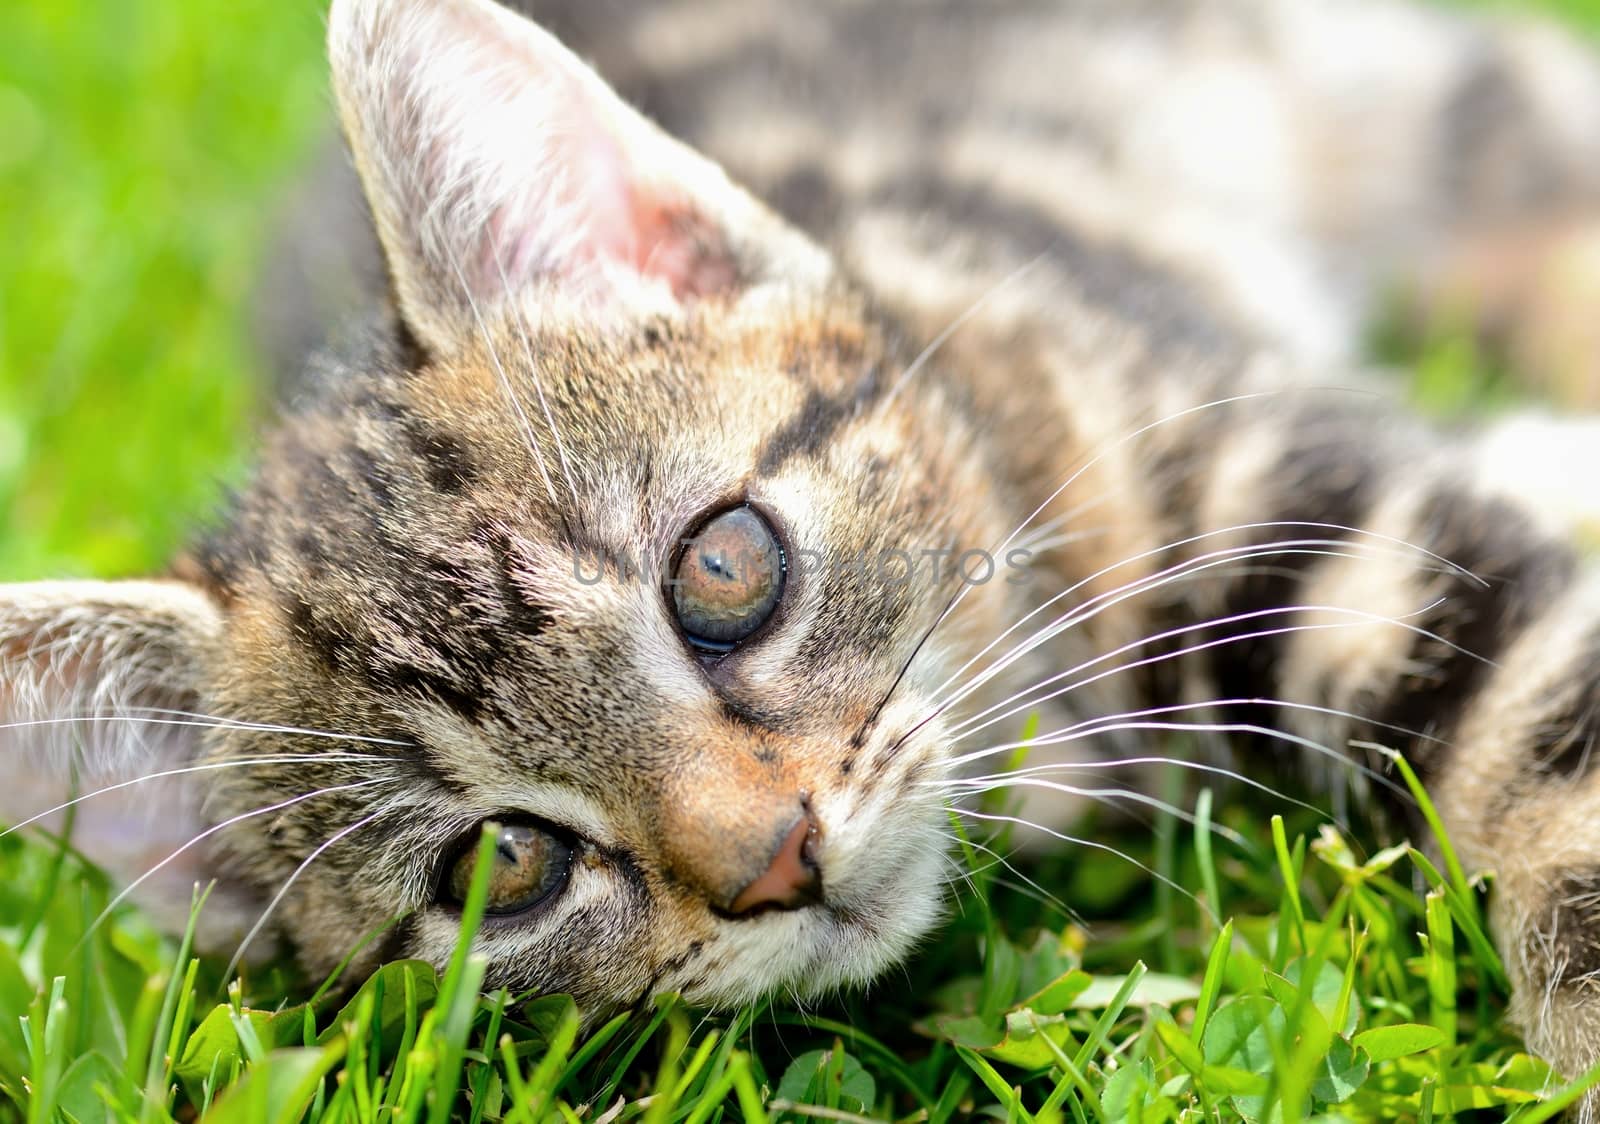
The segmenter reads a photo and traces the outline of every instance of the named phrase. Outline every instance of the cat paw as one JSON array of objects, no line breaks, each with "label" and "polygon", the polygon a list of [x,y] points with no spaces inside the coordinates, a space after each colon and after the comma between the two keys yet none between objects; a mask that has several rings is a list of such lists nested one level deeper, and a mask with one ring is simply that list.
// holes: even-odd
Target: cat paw
[{"label": "cat paw", "polygon": [[[1600,1063],[1600,864],[1502,876],[1495,888],[1492,917],[1512,989],[1510,1019],[1523,1033],[1528,1050],[1549,1061],[1563,1077],[1574,1080]],[[1600,1124],[1600,1092],[1598,1088],[1572,1109],[1572,1118],[1591,1124]]]}]

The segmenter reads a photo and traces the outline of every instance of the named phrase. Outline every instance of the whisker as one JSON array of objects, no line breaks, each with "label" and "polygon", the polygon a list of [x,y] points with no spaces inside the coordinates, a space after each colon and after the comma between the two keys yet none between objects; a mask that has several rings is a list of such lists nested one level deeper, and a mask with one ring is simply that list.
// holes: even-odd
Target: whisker
[{"label": "whisker", "polygon": [[[563,440],[549,405],[532,351],[529,328],[523,307],[519,302],[512,301],[515,311],[519,340],[526,360],[528,372],[549,430],[555,442],[561,471],[570,493],[574,498],[579,494]],[[493,258],[503,286],[508,293],[511,287],[505,273],[503,262],[497,252]]]},{"label": "whisker", "polygon": [[112,784],[77,796],[0,831],[0,839],[91,799],[150,781],[177,776],[251,766],[280,764],[315,763],[341,764],[370,762],[393,763],[390,758],[372,755],[330,753],[330,754],[273,756],[232,759],[155,772]]},{"label": "whisker", "polygon": [[223,980],[231,979],[249,946],[256,938],[272,914],[298,878],[326,851],[343,839],[378,819],[388,809],[381,809],[341,829],[312,851],[303,862],[299,864],[269,901],[259,917],[240,943],[223,973]]},{"label": "whisker", "polygon": [[[1310,749],[1356,771],[1369,780],[1390,790],[1399,798],[1409,802],[1412,798],[1405,788],[1344,754],[1314,740],[1286,731],[1251,723],[1233,722],[1187,722],[1127,721],[1141,712],[1130,712],[1126,715],[1087,720],[1023,742],[995,746],[963,755],[951,764],[957,765],[1028,746],[1068,744],[1104,734],[1126,731],[1255,734]],[[1211,704],[1202,703],[1149,709],[1153,712],[1190,709]]]},{"label": "whisker", "polygon": [[486,346],[500,383],[504,396],[518,421],[529,449],[533,454],[551,503],[559,510],[560,504],[545,462],[544,456],[528,417],[515,393],[478,306],[459,264],[452,255],[451,265],[466,297],[479,334]]},{"label": "whisker", "polygon": [[120,708],[129,713],[142,714],[156,714],[198,719],[207,719],[244,728],[343,739],[385,745],[414,748],[416,744],[410,740],[367,735],[361,735],[323,729],[274,724],[231,716],[222,716],[162,707],[127,706]]},{"label": "whisker", "polygon": [[970,306],[958,316],[923,349],[900,374],[878,406],[878,410],[885,411],[906,384],[918,373],[957,331],[979,313],[988,302],[1001,291],[1026,275],[1048,256],[1049,250],[1040,253],[992,285]]},{"label": "whisker", "polygon": [[[988,553],[992,556],[1000,555],[1049,505],[1086,472],[1115,449],[1157,427],[1175,422],[1194,413],[1283,392],[1277,391],[1242,394],[1215,400],[1172,413],[1138,428],[1102,445],[1090,458],[1069,474],[1067,478],[1009,533],[1001,543]],[[951,597],[914,649],[912,659],[932,634],[955,610],[973,586],[963,584]]]},{"label": "whisker", "polygon": [[[124,714],[91,714],[20,720],[0,724],[0,730],[36,728],[77,724],[124,723],[207,729],[248,731],[408,748],[414,748],[413,742],[389,738],[341,733],[314,729],[220,718],[161,708],[129,707]],[[151,717],[166,714],[182,716],[173,718]]]},{"label": "whisker", "polygon": [[[1353,388],[1328,386],[1324,387],[1289,387],[1243,393],[1205,402],[1170,413],[1103,443],[1085,463],[1071,473],[1066,480],[1031,512],[992,553],[997,554],[1005,550],[1020,533],[1085,472],[1116,449],[1148,432],[1195,414],[1243,402],[1314,390],[1328,392],[1366,394]],[[1330,528],[1353,532],[1358,529],[1326,524]],[[1463,569],[1439,556],[1432,556],[1455,569]],[[1372,532],[1365,532],[1380,538],[1387,538]],[[1415,546],[1424,553],[1432,553]],[[1476,579],[1486,586],[1482,579]]]},{"label": "whisker", "polygon": [[[1231,644],[1305,632],[1340,629],[1373,623],[1390,625],[1448,645],[1448,641],[1420,627],[1406,624],[1404,618],[1394,618],[1339,606],[1317,605],[1293,605],[1239,613],[1170,629],[1130,643],[1051,676],[1016,693],[955,725],[951,732],[959,739],[1013,716],[1117,674]],[[1188,633],[1235,624],[1265,617],[1310,612],[1320,612],[1356,618],[1348,621],[1285,625],[1215,638],[1118,665],[1066,685],[1043,696],[1028,698],[1035,692],[1121,654]],[[1420,616],[1433,608],[1437,602],[1413,613]],[[994,712],[1010,705],[1013,709],[991,717]],[[1470,658],[1483,659],[1468,652],[1461,652]],[[1361,716],[1346,715],[1360,722]]]},{"label": "whisker", "polygon": [[1000,865],[992,860],[979,867],[970,868],[952,858],[948,853],[941,852],[939,856],[941,862],[953,872],[940,878],[940,884],[944,886],[954,886],[964,883],[970,893],[976,893],[975,876]]},{"label": "whisker", "polygon": [[[1036,881],[1021,872],[1006,856],[1002,855],[994,848],[981,841],[969,838],[959,839],[951,833],[950,842],[958,846],[964,845],[989,856],[994,862],[970,873],[975,874],[996,865],[1008,871],[1030,889],[1035,899],[1056,909],[1063,915],[1078,920],[1077,913]],[[967,814],[966,810],[952,806],[953,810],[962,815]],[[970,876],[967,883],[972,886]]]},{"label": "whisker", "polygon": [[[1055,762],[1005,772],[926,783],[948,797],[956,786],[965,786],[970,794],[981,794],[988,791],[987,782],[1006,782],[1010,778],[1063,772],[1088,771],[1149,766],[1171,766],[1222,777],[1255,789],[1280,801],[1331,819],[1335,824],[1348,832],[1348,824],[1328,810],[1290,795],[1242,772],[1219,765],[1180,758],[1150,755],[1075,762]],[[1003,783],[992,787],[1005,787]]]},{"label": "whisker", "polygon": [[943,700],[940,708],[946,709],[1002,673],[1022,658],[1073,628],[1086,623],[1106,611],[1128,600],[1193,577],[1202,571],[1216,567],[1231,567],[1254,558],[1284,554],[1312,554],[1320,556],[1360,558],[1337,551],[1306,548],[1287,542],[1259,548],[1235,548],[1214,553],[1219,557],[1196,558],[1123,585],[1087,600],[1055,618],[1018,642]]},{"label": "whisker", "polygon": [[[1000,554],[1051,503],[1086,471],[1115,448],[1153,428],[1176,420],[1197,411],[1281,392],[1257,392],[1218,400],[1171,414],[1136,430],[1103,447],[1089,460],[1075,471],[993,550],[987,552],[992,556]],[[955,610],[973,586],[962,582],[914,645],[910,653],[888,688],[851,740],[853,745],[860,745],[865,733],[878,719],[928,641],[942,624]]]},{"label": "whisker", "polygon": [[[998,774],[999,780],[966,794],[979,795],[1007,789],[1022,788],[1037,788],[1092,800],[1115,807],[1115,801],[1122,800],[1143,805],[1192,825],[1198,822],[1192,813],[1149,794],[1126,788],[1085,788],[1021,772],[1010,776]],[[1242,836],[1223,825],[1213,823],[1209,826],[1212,833],[1241,846],[1246,844]]]},{"label": "whisker", "polygon": [[[970,668],[1008,636],[1055,603],[1123,567],[1222,535],[1258,530],[1298,529],[1312,531],[1332,531],[1369,537],[1409,553],[1415,553],[1443,565],[1447,571],[1475,581],[1482,581],[1468,571],[1422,548],[1391,538],[1336,524],[1294,521],[1272,521],[1232,525],[1172,541],[1109,564],[1057,593],[1012,624],[931,692],[934,697],[940,696]],[[1144,586],[1160,578],[1190,570],[1208,568],[1218,560],[1239,560],[1268,556],[1294,548],[1377,549],[1364,542],[1312,537],[1284,539],[1262,544],[1245,544],[1208,551],[1182,560],[1155,572],[1090,598],[1069,612],[1068,616],[1098,602],[1114,598],[1113,604],[1122,603],[1131,590],[1144,591]]]},{"label": "whisker", "polygon": [[1014,867],[1006,866],[1013,877],[999,875],[991,877],[990,884],[1019,894],[1058,914],[1063,918],[1081,926],[1088,927],[1088,923],[1079,912],[1053,896],[1039,891],[1037,882],[1030,879],[1023,879],[1017,875]]},{"label": "whisker", "polygon": [[200,832],[157,863],[133,881],[113,898],[81,936],[76,947],[80,947],[119,906],[142,884],[184,853],[204,840],[240,822],[287,808],[316,797],[344,791],[351,791],[397,780],[395,776],[384,776],[315,790],[233,816]]},{"label": "whisker", "polygon": [[1097,841],[1076,837],[1022,818],[1002,814],[978,812],[968,809],[957,809],[961,815],[988,821],[1006,822],[1040,831],[1062,841],[1109,853],[1128,862],[1192,901],[1215,923],[1221,924],[1211,905],[1202,901],[1192,892],[1174,880],[1117,848]]},{"label": "whisker", "polygon": [[1029,535],[1019,540],[1015,545],[1020,548],[1024,548],[1037,538],[1059,529],[1082,515],[1103,505],[1122,492],[1122,488],[1101,492],[1090,498],[1077,503],[1070,508],[1033,528]]},{"label": "whisker", "polygon": [[[1018,542],[1017,546],[1018,550],[1029,550],[1038,542],[1051,536],[1072,518],[1076,518],[1076,509],[1071,513],[1063,514],[1048,521],[1032,531]],[[1087,507],[1091,505],[1085,504],[1078,507]]]},{"label": "whisker", "polygon": [[[1321,544],[1330,540],[1287,540],[1274,544],[1226,548],[1179,562],[1156,573],[1091,598],[1044,626],[943,699],[936,702],[928,714],[908,728],[888,751],[892,752],[922,728],[1029,652],[1071,627],[1081,624],[1116,604],[1190,575],[1185,573],[1230,563],[1256,556],[1288,552],[1291,544]],[[1033,615],[1100,575],[1124,563],[1118,563],[1058,594],[1010,627],[948,678],[932,693],[936,699],[982,656]],[[1224,532],[1210,532],[1185,542]],[[1336,539],[1334,545],[1344,547],[1351,545]],[[1336,552],[1315,551],[1320,555]]]},{"label": "whisker", "polygon": [[1025,550],[1031,555],[1041,555],[1057,549],[1106,535],[1112,531],[1110,527],[1103,526],[1041,537],[1037,540],[1025,540],[1026,545],[1019,545],[1016,549]]},{"label": "whisker", "polygon": [[1076,469],[1048,496],[1003,540],[994,553],[1002,552],[1040,514],[1087,471],[1117,448],[1159,427],[1173,423],[1194,414],[1246,401],[1273,396],[1284,391],[1261,391],[1229,396],[1182,409],[1154,420],[1105,443],[1091,455],[1089,459]]}]

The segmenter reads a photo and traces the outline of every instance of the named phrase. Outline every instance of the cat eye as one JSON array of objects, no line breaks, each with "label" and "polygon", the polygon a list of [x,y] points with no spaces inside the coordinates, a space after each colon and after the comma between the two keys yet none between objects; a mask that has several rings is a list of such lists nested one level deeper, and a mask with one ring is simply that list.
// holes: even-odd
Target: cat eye
[{"label": "cat eye", "polygon": [[[573,846],[570,840],[529,824],[491,824],[499,831],[492,857],[494,867],[490,874],[486,911],[490,914],[514,914],[530,909],[560,889],[566,883],[573,857]],[[451,863],[439,896],[450,904],[460,906],[466,899],[475,874],[481,833],[474,829]]]},{"label": "cat eye", "polygon": [[701,527],[679,556],[670,583],[674,612],[687,639],[698,648],[713,652],[726,652],[756,632],[774,612],[783,591],[786,571],[784,552],[774,530],[759,513],[747,505],[721,513]]}]

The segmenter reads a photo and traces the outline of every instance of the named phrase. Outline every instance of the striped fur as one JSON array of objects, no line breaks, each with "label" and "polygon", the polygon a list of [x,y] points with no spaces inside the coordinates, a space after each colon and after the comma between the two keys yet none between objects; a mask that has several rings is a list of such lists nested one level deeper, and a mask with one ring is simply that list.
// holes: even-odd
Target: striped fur
[{"label": "striped fur", "polygon": [[[398,911],[406,919],[367,954],[447,958],[455,920],[432,900],[448,845],[497,813],[538,815],[584,840],[571,885],[546,909],[484,932],[492,985],[568,990],[596,1012],[675,988],[708,1003],[870,979],[926,933],[940,912],[940,781],[955,756],[1014,735],[1021,712],[980,741],[954,739],[961,722],[1034,683],[1044,731],[1158,706],[1259,732],[1253,751],[1288,756],[1308,742],[1403,749],[1426,775],[1464,860],[1495,875],[1495,919],[1530,1042],[1571,1072],[1600,1056],[1600,754],[1600,580],[1566,541],[1593,509],[1541,452],[1561,422],[1476,437],[1430,433],[1351,374],[1363,323],[1388,285],[1426,286],[1482,238],[1592,208],[1600,165],[1600,70],[1547,28],[1477,22],[1385,1],[1010,4],[669,1],[526,4],[668,131],[630,109],[552,39],[482,0],[337,0],[329,23],[336,87],[397,298],[368,352],[316,367],[224,526],[176,566],[205,619],[170,697],[224,723],[130,762],[113,734],[92,734],[86,772],[113,778],[166,761],[259,762],[204,775],[186,831],[237,821],[206,842],[236,891],[286,892],[273,924],[315,974]],[[745,501],[765,512],[793,551],[829,560],[1037,545],[1024,581],[890,580],[846,565],[795,571],[773,625],[725,659],[698,659],[675,629],[654,572],[705,514]],[[0,590],[1,714],[131,719],[147,687],[112,659],[128,622],[170,620],[171,592],[137,586],[109,613],[102,590]],[[823,905],[740,920],[717,912],[706,869],[757,874],[802,796],[820,823]],[[69,771],[71,751],[15,730],[7,739]],[[586,580],[583,558],[641,559],[647,580],[607,567]],[[1128,731],[1051,752],[1138,748]],[[67,618],[80,639],[62,655],[49,636]]]}]

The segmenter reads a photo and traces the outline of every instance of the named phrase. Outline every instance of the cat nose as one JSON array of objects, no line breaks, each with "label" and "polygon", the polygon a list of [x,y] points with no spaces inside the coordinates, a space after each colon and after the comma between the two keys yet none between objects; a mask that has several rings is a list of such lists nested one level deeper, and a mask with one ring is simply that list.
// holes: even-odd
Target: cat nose
[{"label": "cat nose", "polygon": [[815,814],[808,790],[786,763],[783,744],[750,746],[746,735],[703,744],[673,767],[660,788],[652,827],[665,884],[693,894],[724,919],[744,918],[775,909],[795,909],[822,900],[821,852],[823,826]]},{"label": "cat nose", "polygon": [[728,905],[726,912],[735,917],[743,917],[770,909],[793,910],[821,901],[821,875],[815,853],[818,828],[809,806],[802,806],[801,815],[778,843],[764,871],[741,890]]}]

